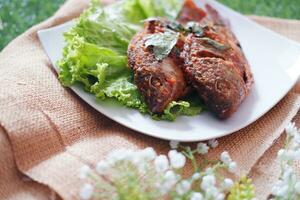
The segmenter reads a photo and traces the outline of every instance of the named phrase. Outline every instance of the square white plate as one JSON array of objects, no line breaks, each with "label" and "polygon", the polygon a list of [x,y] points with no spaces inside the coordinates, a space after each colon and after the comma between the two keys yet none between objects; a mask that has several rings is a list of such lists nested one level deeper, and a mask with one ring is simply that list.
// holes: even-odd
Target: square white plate
[{"label": "square white plate", "polygon": [[[184,116],[180,117],[174,122],[158,121],[152,120],[149,116],[140,114],[137,110],[130,109],[97,101],[94,96],[83,91],[81,87],[76,85],[72,87],[72,90],[85,101],[97,110],[113,120],[125,126],[144,134],[163,139],[183,141],[200,141],[227,135],[243,128],[255,121],[268,111],[286,95],[296,82],[300,74],[300,45],[269,30],[259,25],[240,14],[217,2],[210,0],[205,1],[215,7],[223,17],[229,19],[233,31],[236,35],[250,64],[254,77],[255,82],[252,90],[250,94],[239,108],[237,112],[228,120],[218,120],[210,112],[204,112],[198,116],[188,117]],[[53,65],[58,70],[57,62],[62,56],[62,49],[65,45],[63,37],[63,33],[67,31],[72,26],[73,22],[69,22],[59,26],[37,32],[42,44]],[[137,133],[136,137],[140,137]]]}]

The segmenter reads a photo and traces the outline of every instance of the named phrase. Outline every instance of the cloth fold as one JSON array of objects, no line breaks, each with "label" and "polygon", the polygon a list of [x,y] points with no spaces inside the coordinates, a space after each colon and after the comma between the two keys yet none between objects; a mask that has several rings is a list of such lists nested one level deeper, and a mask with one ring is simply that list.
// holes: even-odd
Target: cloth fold
[{"label": "cloth fold", "polygon": [[[35,26],[8,45],[0,54],[0,82],[1,86],[0,99],[0,124],[3,128],[0,132],[0,142],[6,141],[6,145],[1,145],[0,152],[10,152],[3,160],[4,165],[0,167],[0,172],[11,169],[10,173],[16,174],[16,168],[35,181],[29,187],[19,179],[10,180],[13,183],[8,183],[6,179],[0,181],[0,199],[20,199],[19,192],[28,194],[28,199],[35,199],[28,190],[35,191],[39,196],[56,198],[51,191],[55,191],[62,199],[78,199],[78,192],[82,182],[77,176],[78,170],[83,164],[94,165],[110,151],[119,148],[127,148],[138,149],[151,146],[159,153],[166,153],[169,149],[168,142],[146,136],[124,127],[107,118],[93,109],[68,89],[63,87],[59,82],[56,74],[42,48],[36,33],[39,30],[63,23],[79,15],[89,2],[82,0],[69,0],[55,15],[39,25]],[[210,153],[210,157],[217,157],[221,151],[227,150],[239,166],[239,172],[248,173],[253,177],[259,179],[258,172],[261,168],[257,167],[259,163],[265,163],[263,158],[269,155],[268,151],[282,134],[285,126],[295,117],[300,107],[299,85],[269,112],[256,122],[242,130],[219,140],[220,146]],[[300,31],[296,27],[300,27],[300,22],[258,17],[251,17],[258,22],[291,38],[300,40]],[[17,193],[13,193],[11,188],[16,188]],[[4,186],[8,184],[12,184],[10,189]],[[255,180],[256,185],[260,187],[260,182]],[[15,159],[16,165],[12,163]],[[10,164],[6,161],[10,159]]]}]

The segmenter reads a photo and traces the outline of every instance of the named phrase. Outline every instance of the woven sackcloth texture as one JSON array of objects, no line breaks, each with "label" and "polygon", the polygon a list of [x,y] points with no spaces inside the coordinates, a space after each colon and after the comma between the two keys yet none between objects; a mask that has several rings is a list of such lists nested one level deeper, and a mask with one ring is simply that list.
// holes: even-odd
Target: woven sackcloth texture
[{"label": "woven sackcloth texture", "polygon": [[[284,145],[286,135],[282,134],[275,142],[265,153],[253,167],[249,175],[253,181],[255,186],[256,186],[256,192],[258,199],[266,199],[269,195],[273,185],[278,180],[280,173],[280,164],[276,158],[277,157],[277,153]],[[296,116],[293,121],[297,124],[298,128],[300,125],[300,111]],[[300,163],[298,160],[295,164],[296,169],[298,174],[300,171]]]},{"label": "woven sackcloth texture", "polygon": [[[84,164],[93,166],[111,150],[119,148],[128,148],[137,149],[152,146],[158,153],[164,153],[168,151],[168,142],[142,135],[118,124],[107,118],[90,107],[68,89],[63,87],[58,80],[57,76],[41,46],[37,36],[37,31],[63,23],[79,15],[88,4],[86,0],[69,0],[55,15],[44,22],[32,28],[9,44],[0,54],[0,144],[1,161],[0,170],[1,174],[0,185],[0,199],[78,199],[78,190],[82,183],[77,176],[79,168]],[[268,163],[273,166],[274,162],[274,151],[279,148],[283,131],[286,124],[295,118],[300,107],[299,85],[269,112],[255,123],[236,133],[220,139],[220,146],[209,154],[214,158],[222,151],[227,150],[239,166],[239,173],[249,173],[261,192],[267,195],[268,191],[260,184],[266,184],[261,177],[272,178],[272,171],[262,171],[262,166]],[[252,17],[257,22],[290,38],[300,41],[300,22],[259,17]]]}]

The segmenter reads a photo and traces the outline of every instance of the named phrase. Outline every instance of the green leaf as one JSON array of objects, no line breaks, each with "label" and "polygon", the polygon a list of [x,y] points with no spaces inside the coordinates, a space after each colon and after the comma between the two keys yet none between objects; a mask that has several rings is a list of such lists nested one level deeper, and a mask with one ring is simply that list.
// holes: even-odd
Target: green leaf
[{"label": "green leaf", "polygon": [[212,39],[207,37],[202,37],[204,38],[199,38],[199,39],[204,41],[211,45],[215,48],[221,50],[225,50],[229,48],[229,47],[218,42]]},{"label": "green leaf", "polygon": [[145,46],[148,47],[153,47],[153,52],[157,60],[162,60],[168,56],[173,48],[176,44],[179,36],[179,33],[171,31],[167,31],[163,33],[157,33],[150,35],[146,38]]},{"label": "green leaf", "polygon": [[202,37],[204,35],[204,31],[201,25],[200,24],[193,21],[189,22],[186,25],[186,31],[192,33],[193,33],[198,37]]},{"label": "green leaf", "polygon": [[167,25],[167,29],[168,28],[174,31],[183,33],[184,34],[193,33],[198,37],[202,37],[204,34],[204,27],[202,27],[199,23],[192,21],[189,22],[184,26],[180,23],[176,21],[172,21]]},{"label": "green leaf", "polygon": [[184,115],[189,116],[193,116],[198,114],[201,113],[202,109],[202,108],[201,104],[195,105],[190,105],[192,104],[186,101],[177,101],[179,102],[173,101],[167,107],[162,115],[153,115],[153,119],[158,120],[164,120],[173,121],[175,120],[177,116]]}]

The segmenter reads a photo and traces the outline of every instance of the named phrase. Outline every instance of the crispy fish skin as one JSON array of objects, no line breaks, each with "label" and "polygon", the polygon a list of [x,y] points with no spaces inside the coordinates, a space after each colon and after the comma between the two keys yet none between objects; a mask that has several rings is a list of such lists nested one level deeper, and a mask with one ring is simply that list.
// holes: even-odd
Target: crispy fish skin
[{"label": "crispy fish skin", "polygon": [[211,111],[215,113],[218,117],[224,119],[229,117],[235,112],[242,101],[246,95],[246,87],[243,78],[240,76],[238,71],[233,62],[222,59],[224,58],[217,57],[217,55],[210,54],[204,55],[203,53],[199,56],[200,51],[192,44],[197,44],[197,39],[193,38],[193,36],[189,36],[182,56],[186,57],[185,65],[184,70],[190,82],[197,91],[201,98]]},{"label": "crispy fish skin", "polygon": [[248,94],[253,83],[253,79],[248,62],[247,61],[237,40],[227,24],[222,19],[217,12],[211,7],[206,5],[207,13],[206,17],[197,22],[204,28],[204,34],[202,37],[198,37],[194,34],[190,34],[186,37],[185,42],[184,49],[181,56],[184,61],[184,72],[189,82],[197,91],[200,97],[212,112],[216,114],[219,118],[224,119],[229,118],[238,108]]},{"label": "crispy fish skin", "polygon": [[190,21],[200,21],[204,18],[206,17],[206,12],[202,9],[197,6],[194,2],[193,0],[185,0],[183,7],[179,15],[177,20],[182,23],[186,23]]},{"label": "crispy fish skin", "polygon": [[[145,42],[148,35],[160,32],[164,32],[164,26],[162,22],[158,20],[151,20],[146,22],[144,30],[138,33],[132,40],[128,49],[128,65],[134,70],[134,81],[145,100],[151,112],[156,113],[162,113],[169,103],[185,95],[187,85],[181,68],[182,62],[180,58],[180,53],[179,53],[173,49],[169,56],[160,61],[156,59],[151,48],[145,46]],[[179,42],[176,46],[176,48],[184,48]]]},{"label": "crispy fish skin", "polygon": [[225,57],[229,57],[227,58],[236,64],[234,65],[237,67],[240,74],[243,78],[245,82],[246,86],[246,94],[248,94],[254,82],[253,76],[251,71],[250,66],[243,52],[240,44],[236,37],[231,30],[230,25],[230,23],[223,19],[219,14],[214,8],[207,4],[208,5],[205,5],[208,15],[207,15],[214,24],[215,31],[214,34],[216,35],[215,38],[225,44],[227,43],[229,47],[225,53]]}]

